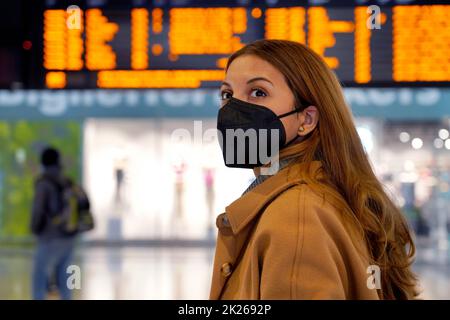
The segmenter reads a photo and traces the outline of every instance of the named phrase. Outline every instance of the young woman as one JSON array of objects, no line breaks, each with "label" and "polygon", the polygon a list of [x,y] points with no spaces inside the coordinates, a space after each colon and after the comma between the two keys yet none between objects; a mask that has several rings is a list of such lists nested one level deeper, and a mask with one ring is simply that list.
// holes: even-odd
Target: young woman
[{"label": "young woman", "polygon": [[[253,168],[256,178],[241,197],[228,206],[217,218],[218,233],[210,299],[410,299],[416,297],[416,278],[411,269],[415,248],[409,229],[402,214],[386,194],[373,172],[354,125],[350,109],[346,104],[339,81],[320,56],[301,44],[282,40],[260,40],[243,47],[228,59],[225,79],[221,87],[222,106],[218,118],[218,131],[224,135],[227,130],[278,130],[279,153],[270,156],[270,163],[257,160],[250,163],[251,145],[245,143],[245,148],[228,148],[231,141],[221,143],[226,164],[233,167]],[[275,174],[262,174],[262,170],[275,160],[280,160]],[[241,162],[226,162],[239,152],[246,154]],[[257,133],[257,142],[274,143],[268,136]]]}]

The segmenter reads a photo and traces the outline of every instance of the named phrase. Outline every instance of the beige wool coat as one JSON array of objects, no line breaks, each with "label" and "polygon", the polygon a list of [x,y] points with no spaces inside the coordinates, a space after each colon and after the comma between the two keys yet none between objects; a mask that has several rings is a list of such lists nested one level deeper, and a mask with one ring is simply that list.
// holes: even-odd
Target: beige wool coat
[{"label": "beige wool coat", "polygon": [[[303,178],[309,167],[302,163],[296,163],[282,169],[226,207],[225,212],[219,215],[216,221],[218,233],[210,294],[210,299],[374,299],[378,299],[377,290],[368,285],[369,274],[368,270],[367,247],[361,240],[359,251],[337,210],[327,199],[313,191]],[[321,161],[313,161],[308,172],[318,179],[324,176]]]}]

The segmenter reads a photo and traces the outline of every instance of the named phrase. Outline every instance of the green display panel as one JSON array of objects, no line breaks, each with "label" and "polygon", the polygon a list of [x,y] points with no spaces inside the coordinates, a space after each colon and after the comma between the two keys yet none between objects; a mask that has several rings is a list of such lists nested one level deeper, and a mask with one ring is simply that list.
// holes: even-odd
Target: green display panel
[{"label": "green display panel", "polygon": [[29,227],[31,209],[33,194],[34,179],[40,172],[40,165],[39,160],[40,152],[45,146],[50,145],[59,149],[63,156],[63,163],[67,174],[79,182],[81,169],[80,163],[81,155],[81,123],[73,121],[43,122],[17,121],[0,121],[0,243],[5,242],[31,238]]}]

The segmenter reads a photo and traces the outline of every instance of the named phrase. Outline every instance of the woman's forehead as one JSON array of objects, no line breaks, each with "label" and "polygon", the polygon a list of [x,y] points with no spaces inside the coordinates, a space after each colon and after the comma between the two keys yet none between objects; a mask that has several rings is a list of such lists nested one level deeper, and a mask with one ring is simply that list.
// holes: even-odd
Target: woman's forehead
[{"label": "woman's forehead", "polygon": [[273,83],[284,81],[284,78],[281,72],[268,62],[254,55],[245,55],[239,57],[232,61],[229,67],[225,76],[225,82],[232,84],[232,83],[245,82],[254,78],[265,78],[269,80]]}]

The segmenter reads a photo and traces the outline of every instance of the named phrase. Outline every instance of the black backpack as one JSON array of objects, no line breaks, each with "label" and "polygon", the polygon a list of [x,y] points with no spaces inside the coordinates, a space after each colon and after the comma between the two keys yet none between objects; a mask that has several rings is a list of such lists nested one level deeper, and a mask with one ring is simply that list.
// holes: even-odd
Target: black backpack
[{"label": "black backpack", "polygon": [[74,183],[69,179],[67,178],[62,181],[56,181],[55,179],[48,176],[43,176],[39,179],[45,179],[53,184],[58,192],[59,203],[61,204],[61,209],[50,217],[50,223],[57,227],[64,235],[73,235],[91,230],[94,228],[94,220],[90,208],[90,201],[85,191],[78,185]]}]

